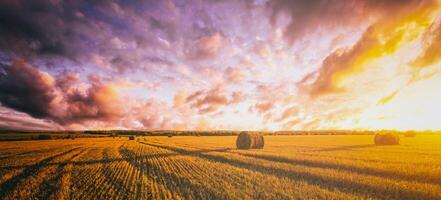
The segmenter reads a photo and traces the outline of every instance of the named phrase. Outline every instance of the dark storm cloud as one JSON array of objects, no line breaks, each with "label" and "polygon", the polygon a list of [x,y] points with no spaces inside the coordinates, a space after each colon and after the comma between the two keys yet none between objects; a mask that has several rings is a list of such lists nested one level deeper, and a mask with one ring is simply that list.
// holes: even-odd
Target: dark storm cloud
[{"label": "dark storm cloud", "polygon": [[53,120],[62,124],[69,124],[91,119],[98,120],[112,120],[121,117],[124,111],[123,102],[117,90],[114,86],[108,84],[102,83],[100,79],[96,77],[90,77],[91,85],[86,88],[77,86],[78,78],[75,74],[65,74],[60,77],[55,78],[48,74],[39,70],[22,60],[16,60],[11,63],[4,63],[1,65],[0,86],[0,102],[3,106],[28,114],[33,117]]},{"label": "dark storm cloud", "polygon": [[[160,47],[157,35],[163,35],[167,37],[167,32],[172,32],[174,24],[166,20],[157,19],[156,13],[140,12],[140,6],[134,1],[127,2],[111,1],[7,1],[0,2],[0,49],[12,56],[24,58],[28,60],[42,56],[57,56],[61,58],[83,63],[89,63],[93,55],[101,55],[109,60],[114,60],[116,65],[124,65],[125,68],[133,67],[143,58],[138,55],[126,56],[120,56],[127,53],[127,49],[135,52],[137,48]],[[156,1],[143,2],[142,9],[154,11],[156,7],[164,7],[163,3]]]},{"label": "dark storm cloud", "polygon": [[11,64],[2,64],[0,68],[3,72],[0,76],[0,101],[3,105],[13,109],[27,113],[32,116],[38,118],[50,116],[50,112],[49,110],[51,101],[55,98],[53,78],[46,74],[42,73],[23,61],[15,61]]},{"label": "dark storm cloud", "polygon": [[65,56],[73,56],[75,49],[71,44],[75,44],[74,27],[68,25],[74,18],[74,14],[71,9],[59,4],[40,1],[7,1],[0,2],[0,35],[2,36],[0,40],[0,48],[8,50],[15,54],[22,56],[28,56],[34,54],[51,54]]},{"label": "dark storm cloud", "polygon": [[[47,1],[4,0],[0,2],[0,50],[6,53],[11,57],[20,57],[33,64],[36,59],[45,59],[54,57],[60,60],[74,61],[75,66],[83,66],[87,64],[105,64],[110,73],[133,72],[138,70],[148,72],[158,64],[171,65],[170,60],[200,60],[215,59],[226,40],[219,29],[223,26],[228,26],[226,19],[221,16],[228,11],[226,5],[231,6],[232,1],[202,1],[198,0],[186,1],[174,1],[170,0],[160,1],[153,0],[145,1],[124,1],[120,0],[100,1]],[[245,8],[252,3],[234,3],[237,8]],[[97,57],[106,63],[95,63]],[[163,59],[167,54],[167,60]]]}]

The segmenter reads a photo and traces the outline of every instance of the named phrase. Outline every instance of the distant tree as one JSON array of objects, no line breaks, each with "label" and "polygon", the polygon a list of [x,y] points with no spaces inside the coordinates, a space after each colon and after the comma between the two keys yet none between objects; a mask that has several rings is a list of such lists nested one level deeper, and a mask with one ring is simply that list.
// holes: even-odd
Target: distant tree
[{"label": "distant tree", "polygon": [[50,135],[48,134],[47,134],[40,134],[42,135],[38,135],[37,140],[49,140],[54,138]]}]

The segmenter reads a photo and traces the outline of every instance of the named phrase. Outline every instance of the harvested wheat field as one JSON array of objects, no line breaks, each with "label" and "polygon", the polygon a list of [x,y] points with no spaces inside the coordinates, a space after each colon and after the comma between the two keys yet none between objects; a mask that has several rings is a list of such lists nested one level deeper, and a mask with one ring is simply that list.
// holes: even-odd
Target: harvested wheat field
[{"label": "harvested wheat field", "polygon": [[235,145],[236,137],[227,136],[197,137],[188,136],[164,137],[138,137],[135,141],[124,138],[86,138],[71,140],[0,142],[0,199],[187,199],[423,199],[441,199],[441,136],[430,135],[413,138],[401,138],[400,145],[390,146],[373,145],[373,136],[337,136],[265,136],[265,149],[237,150]]}]

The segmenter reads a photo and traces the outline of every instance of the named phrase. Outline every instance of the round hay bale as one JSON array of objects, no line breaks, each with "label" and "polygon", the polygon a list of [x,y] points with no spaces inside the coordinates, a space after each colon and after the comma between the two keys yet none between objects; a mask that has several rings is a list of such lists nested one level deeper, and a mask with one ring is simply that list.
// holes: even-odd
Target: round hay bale
[{"label": "round hay bale", "polygon": [[406,137],[416,137],[416,133],[414,132],[405,132],[403,135]]},{"label": "round hay bale", "polygon": [[262,149],[264,146],[264,139],[262,135],[254,134],[253,133],[241,132],[238,136],[236,142],[236,147],[239,149]]},{"label": "round hay bale", "polygon": [[135,136],[129,136],[129,140],[135,140]]},{"label": "round hay bale", "polygon": [[374,140],[375,144],[380,144],[381,142],[382,135],[378,134],[375,134]]},{"label": "round hay bale", "polygon": [[257,141],[255,145],[257,149],[263,149],[264,145],[264,139],[262,135],[259,135],[255,134],[257,135],[256,139]]},{"label": "round hay bale", "polygon": [[399,135],[397,134],[388,133],[384,134],[376,134],[374,140],[375,144],[378,145],[399,145]]}]

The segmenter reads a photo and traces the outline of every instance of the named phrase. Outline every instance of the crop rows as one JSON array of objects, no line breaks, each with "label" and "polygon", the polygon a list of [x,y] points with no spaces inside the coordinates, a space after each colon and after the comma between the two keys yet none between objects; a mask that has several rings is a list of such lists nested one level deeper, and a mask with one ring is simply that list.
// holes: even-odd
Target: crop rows
[{"label": "crop rows", "polygon": [[105,138],[89,139],[18,142],[2,142],[0,149],[0,199],[290,199],[294,198],[311,199],[441,199],[441,162],[438,158],[441,153],[441,136],[422,136],[418,138],[403,140],[401,146],[372,146],[369,136],[270,136],[265,138],[267,144],[263,150],[238,150],[234,148],[235,137],[143,137],[131,142],[125,138]]}]

